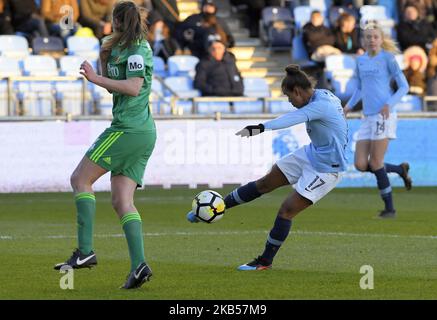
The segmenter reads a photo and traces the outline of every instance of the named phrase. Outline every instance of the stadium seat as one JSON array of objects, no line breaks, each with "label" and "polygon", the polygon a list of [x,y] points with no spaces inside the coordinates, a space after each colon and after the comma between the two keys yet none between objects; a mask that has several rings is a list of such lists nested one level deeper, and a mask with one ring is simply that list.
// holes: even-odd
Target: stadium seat
[{"label": "stadium seat", "polygon": [[353,94],[357,87],[357,79],[351,75],[344,74],[344,75],[338,74],[340,75],[335,75],[331,78],[330,83],[332,87],[332,90],[336,96],[344,102],[348,100],[352,95]]},{"label": "stadium seat", "polygon": [[197,108],[197,113],[200,114],[209,115],[217,113],[231,113],[230,103],[228,102],[222,102],[213,101],[209,102],[202,102],[198,103]]},{"label": "stadium seat", "polygon": [[172,56],[168,59],[167,65],[168,63],[168,72],[170,76],[189,76],[194,78],[195,72],[195,68],[199,61],[198,57],[187,55],[178,55]]},{"label": "stadium seat", "polygon": [[398,112],[421,112],[422,110],[422,100],[419,96],[413,95],[406,95],[401,98],[401,100],[395,106],[395,110]]},{"label": "stadium seat", "polygon": [[[200,95],[200,91],[193,89],[193,81],[190,77],[184,76],[169,76],[164,81],[165,85],[177,94],[178,98],[187,99],[201,96]],[[192,113],[193,104],[192,101],[186,100],[179,100],[176,104],[177,113],[181,114],[182,113]],[[165,96],[170,96],[173,94],[168,90],[163,90],[166,92]]]},{"label": "stadium seat", "polygon": [[165,96],[164,88],[161,82],[154,77],[152,78],[151,91],[151,95],[150,99],[152,112],[155,114],[169,114],[171,113],[170,100],[169,98]]},{"label": "stadium seat", "polygon": [[43,55],[46,54],[51,55],[55,57],[59,57],[65,54],[65,50],[63,41],[61,38],[57,37],[37,37],[32,40],[32,44],[33,54],[39,55]]},{"label": "stadium seat", "polygon": [[341,54],[339,55],[331,55],[326,57],[325,64],[325,75],[328,80],[337,75],[346,76],[352,77],[355,70],[356,64],[355,58],[353,56],[345,54]]},{"label": "stadium seat", "polygon": [[31,55],[24,59],[24,71],[25,75],[36,76],[57,76],[58,72],[57,68],[56,61],[53,57],[47,56]]},{"label": "stadium seat", "polygon": [[112,94],[107,91],[106,89],[96,85],[90,83],[90,87],[94,102],[95,102],[96,108],[96,112],[101,115],[104,115],[108,116],[112,115],[113,99]]},{"label": "stadium seat", "polygon": [[360,8],[361,21],[360,19],[360,25],[365,25],[369,21],[376,21],[381,27],[384,32],[385,33],[395,38],[395,21],[391,18],[386,9],[386,7],[379,5],[365,5]]},{"label": "stadium seat", "polygon": [[268,105],[268,112],[270,113],[277,114],[281,114],[293,111],[295,109],[291,104],[290,102],[286,101],[270,101]]},{"label": "stadium seat", "polygon": [[67,46],[69,55],[77,55],[82,56],[88,59],[94,60],[98,60],[100,47],[98,38],[92,37],[87,37],[71,36],[67,38]]},{"label": "stadium seat", "polygon": [[[17,59],[1,56],[0,57],[0,79],[8,77],[17,76],[21,76],[21,70]],[[0,116],[8,116],[8,89],[7,80],[0,80]],[[15,111],[15,99],[12,99],[13,105]]]},{"label": "stadium seat", "polygon": [[153,71],[154,75],[156,75],[163,78],[167,76],[167,72],[164,60],[160,57],[156,56],[153,56],[153,65],[154,69]]},{"label": "stadium seat", "polygon": [[64,56],[59,59],[60,70],[60,74],[64,76],[77,76],[77,77],[81,76],[80,73],[80,66],[85,59],[86,61],[86,58],[78,56]]},{"label": "stadium seat", "polygon": [[18,58],[24,58],[29,55],[29,48],[28,43],[26,38],[22,36],[10,35],[0,35],[0,55],[9,57]]},{"label": "stadium seat", "polygon": [[332,1],[330,0],[309,0],[309,6],[315,10],[319,10],[326,19],[328,16],[329,9],[332,5]]},{"label": "stadium seat", "polygon": [[[269,86],[265,78],[243,78],[244,88],[244,96],[248,97],[252,97],[261,98],[270,97],[270,91]],[[236,114],[245,113],[263,113],[263,101],[255,101],[253,102],[234,102],[234,109]]]},{"label": "stadium seat", "polygon": [[383,6],[384,6],[386,10],[386,14],[389,18],[394,20],[396,22],[400,21],[399,20],[398,10],[397,6],[396,1],[390,0],[378,0],[378,5]]},{"label": "stadium seat", "polygon": [[295,24],[297,30],[300,31],[305,24],[310,21],[312,11],[314,11],[314,9],[309,6],[299,6],[294,8],[293,13]]},{"label": "stadium seat", "polygon": [[352,7],[340,6],[334,6],[329,9],[328,14],[328,19],[331,26],[335,28],[337,24],[337,21],[341,14],[346,13],[347,13],[355,17],[356,21],[358,22],[360,21],[359,16],[359,12],[356,8]]},{"label": "stadium seat", "polygon": [[267,7],[262,10],[262,18],[260,21],[260,37],[270,48],[275,49],[288,49],[292,45],[292,41],[294,30],[293,23],[293,19],[289,10],[284,8],[278,7]]}]

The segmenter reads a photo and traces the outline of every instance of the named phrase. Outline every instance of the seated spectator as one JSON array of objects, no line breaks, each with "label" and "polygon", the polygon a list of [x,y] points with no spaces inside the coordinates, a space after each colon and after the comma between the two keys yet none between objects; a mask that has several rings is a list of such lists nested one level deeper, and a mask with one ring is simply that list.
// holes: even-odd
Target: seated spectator
[{"label": "seated spectator", "polygon": [[338,27],[334,30],[335,43],[335,47],[339,49],[344,53],[353,54],[361,54],[364,52],[360,45],[360,41],[358,29],[356,27],[356,21],[355,17],[347,13],[342,13],[338,20]]},{"label": "seated spectator", "polygon": [[340,50],[334,47],[335,43],[335,38],[333,34],[329,28],[323,25],[324,21],[323,16],[320,11],[316,10],[311,13],[311,19],[303,28],[303,42],[306,49],[308,53],[312,60],[319,62],[323,62],[326,56],[332,54],[341,54]]},{"label": "seated spectator", "polygon": [[155,11],[151,11],[148,16],[149,27],[148,38],[149,43],[152,47],[154,56],[159,56],[167,63],[168,58],[173,55],[182,54],[178,43],[175,39],[170,36],[170,31],[168,27],[164,22],[163,17],[159,13]]},{"label": "seated spectator", "polygon": [[100,39],[105,35],[109,35],[112,31],[111,19],[112,11],[115,0],[80,0],[80,10],[79,23],[84,27],[88,27],[92,29],[95,36]]},{"label": "seated spectator", "polygon": [[[45,21],[50,34],[60,37],[65,38],[74,33],[77,29],[77,23],[79,15],[79,6],[77,0],[60,0],[56,1],[50,0],[42,0],[41,5],[41,13]],[[62,6],[71,6],[71,12],[65,11],[61,11]],[[71,14],[71,21],[64,18],[66,14]],[[60,23],[61,21],[66,26],[61,28]]]},{"label": "seated spectator", "polygon": [[11,24],[11,19],[8,4],[5,0],[0,0],[0,35],[8,34],[12,34],[15,32],[14,31]]},{"label": "seated spectator", "polygon": [[417,8],[420,21],[421,20],[425,20],[429,22],[434,22],[435,20],[434,16],[434,12],[436,5],[434,0],[397,0],[398,10],[400,14],[400,22],[402,22],[405,18],[406,17],[402,15],[402,12],[404,12],[408,6],[414,6]]},{"label": "seated spectator", "polygon": [[250,37],[259,37],[259,22],[261,19],[261,15],[262,11],[265,7],[272,6],[281,6],[281,0],[237,0],[232,2],[235,5],[247,5],[247,26],[249,30]]},{"label": "seated spectator", "polygon": [[3,0],[10,10],[11,18],[11,22],[12,26],[16,32],[21,32],[27,34],[31,36],[38,36],[47,37],[49,34],[45,25],[44,20],[40,14],[34,0]]},{"label": "seated spectator", "polygon": [[192,54],[200,59],[208,56],[208,40],[211,35],[219,35],[222,42],[229,48],[233,47],[235,43],[234,39],[229,28],[224,20],[216,16],[217,8],[213,0],[203,0],[202,13],[189,16],[178,28],[177,33],[177,38],[182,48],[188,47]]},{"label": "seated spectator", "polygon": [[225,44],[218,40],[211,41],[209,48],[209,56],[200,60],[196,67],[196,74],[194,82],[194,87],[201,91],[202,96],[243,96],[244,90],[243,82],[239,71],[236,65],[236,60],[234,55],[226,50]]},{"label": "seated spectator", "polygon": [[163,18],[165,23],[169,28],[171,30],[175,30],[176,26],[179,22],[179,12],[176,0],[152,0],[153,8],[155,10],[160,13]]},{"label": "seated spectator", "polygon": [[422,69],[424,64],[423,58],[419,55],[413,55],[409,57],[408,63],[408,67],[404,70],[404,74],[409,84],[409,93],[416,95],[425,95],[426,91],[426,82],[425,75]]},{"label": "seated spectator", "polygon": [[410,5],[406,7],[403,16],[404,16],[404,20],[398,24],[397,31],[397,35],[399,43],[401,50],[404,50],[411,46],[417,45],[421,47],[425,50],[427,50],[427,44],[430,44],[434,38],[435,33],[431,24],[425,20],[420,18],[418,9],[414,5]]}]

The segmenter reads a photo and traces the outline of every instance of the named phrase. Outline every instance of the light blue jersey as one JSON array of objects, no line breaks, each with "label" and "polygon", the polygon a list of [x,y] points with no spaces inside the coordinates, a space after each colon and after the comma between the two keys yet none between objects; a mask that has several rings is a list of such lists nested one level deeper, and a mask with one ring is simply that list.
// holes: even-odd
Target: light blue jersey
[{"label": "light blue jersey", "polygon": [[[362,98],[363,102],[363,113],[367,116],[380,113],[384,105],[388,103],[391,113],[395,111],[394,107],[409,90],[409,86],[407,81],[396,60],[394,55],[382,49],[378,54],[372,57],[366,53],[358,57],[356,66],[355,75],[358,84],[356,90],[347,104],[352,109]],[[395,93],[390,85],[392,78],[396,81],[398,89]]]},{"label": "light blue jersey", "polygon": [[345,151],[347,143],[348,131],[347,123],[345,118],[340,100],[331,92],[327,90],[316,89],[308,104],[297,110],[288,113],[276,119],[264,123],[265,129],[269,129],[274,130],[286,128],[297,124],[305,122],[308,134],[312,142],[304,148],[311,164],[316,171],[323,173],[332,173],[346,171],[346,160]]}]

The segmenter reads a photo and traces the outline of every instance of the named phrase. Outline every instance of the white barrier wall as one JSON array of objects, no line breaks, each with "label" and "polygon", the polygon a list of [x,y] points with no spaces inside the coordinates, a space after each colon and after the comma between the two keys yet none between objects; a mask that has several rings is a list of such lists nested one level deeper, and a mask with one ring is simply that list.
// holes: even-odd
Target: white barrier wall
[{"label": "white barrier wall", "polygon": [[[279,156],[272,151],[272,132],[248,139],[238,137],[234,134],[246,125],[259,122],[259,120],[250,120],[167,120],[157,121],[158,138],[155,150],[149,162],[144,179],[144,184],[170,186],[176,184],[187,184],[194,187],[198,184],[208,184],[212,187],[219,187],[224,184],[236,184],[245,183],[266,173]],[[8,122],[0,123],[0,192],[30,192],[71,191],[69,177],[84,154],[101,132],[111,124],[106,121],[48,122]],[[293,141],[284,142],[292,144],[291,149],[309,142],[304,125],[293,127]],[[110,190],[110,176],[108,173],[95,184],[95,191]]]}]

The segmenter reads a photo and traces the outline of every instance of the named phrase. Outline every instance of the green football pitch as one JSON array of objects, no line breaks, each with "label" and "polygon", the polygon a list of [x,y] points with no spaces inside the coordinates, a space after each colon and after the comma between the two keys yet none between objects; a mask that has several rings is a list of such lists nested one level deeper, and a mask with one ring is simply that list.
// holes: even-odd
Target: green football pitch
[{"label": "green football pitch", "polygon": [[[74,290],[60,289],[60,280],[63,275],[53,269],[53,265],[68,258],[76,245],[76,217],[71,194],[63,193],[29,194],[0,194],[0,299],[437,299],[437,219],[436,200],[437,188],[415,188],[409,192],[396,188],[394,195],[398,216],[395,220],[382,220],[375,217],[381,205],[377,189],[336,189],[313,207],[295,218],[290,235],[278,254],[272,270],[259,272],[240,272],[235,267],[251,260],[261,252],[280,203],[289,191],[286,187],[253,202],[228,211],[223,219],[215,224],[190,224],[184,219],[196,190],[180,188],[166,190],[151,189],[137,191],[136,204],[142,215],[146,257],[154,273],[153,279],[138,290],[124,291],[117,288],[124,282],[129,268],[128,250],[119,222],[110,206],[110,193],[97,193],[97,208],[94,243],[99,265],[95,268],[74,271]],[[359,270],[364,264],[373,267],[374,289],[365,291],[359,287],[362,275]],[[224,196],[231,188],[217,189]]]}]

